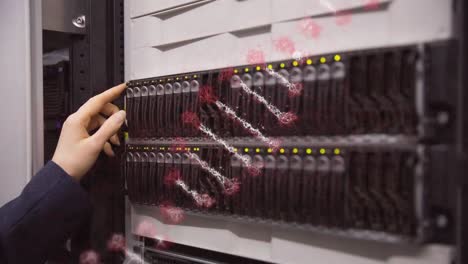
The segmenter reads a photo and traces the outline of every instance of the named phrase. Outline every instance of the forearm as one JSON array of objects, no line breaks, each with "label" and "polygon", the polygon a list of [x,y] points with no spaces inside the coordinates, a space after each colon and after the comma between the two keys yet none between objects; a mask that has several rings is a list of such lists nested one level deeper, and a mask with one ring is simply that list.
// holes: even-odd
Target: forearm
[{"label": "forearm", "polygon": [[78,183],[69,176],[66,172],[53,162],[49,162],[43,169],[34,176],[24,189],[21,195],[0,209],[0,258],[0,263],[44,263],[51,251],[62,245],[89,215],[91,206],[88,196]]}]

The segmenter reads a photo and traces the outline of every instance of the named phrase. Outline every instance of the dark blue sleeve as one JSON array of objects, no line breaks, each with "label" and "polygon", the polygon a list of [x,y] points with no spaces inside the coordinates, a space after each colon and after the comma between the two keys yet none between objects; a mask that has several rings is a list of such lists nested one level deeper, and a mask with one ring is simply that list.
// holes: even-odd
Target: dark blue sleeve
[{"label": "dark blue sleeve", "polygon": [[51,160],[38,172],[26,186],[20,196],[0,208],[0,263],[16,264],[29,263],[44,263],[50,254],[59,247],[63,247],[64,242],[73,234],[89,216],[91,209],[91,204],[87,194],[78,183],[74,180],[61,168]]}]

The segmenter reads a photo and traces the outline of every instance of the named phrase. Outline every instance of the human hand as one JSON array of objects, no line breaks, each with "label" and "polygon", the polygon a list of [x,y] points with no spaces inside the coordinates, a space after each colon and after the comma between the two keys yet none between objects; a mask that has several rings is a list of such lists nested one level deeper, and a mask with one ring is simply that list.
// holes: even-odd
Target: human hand
[{"label": "human hand", "polygon": [[[102,150],[109,156],[115,156],[109,141],[116,145],[120,145],[117,133],[120,128],[125,121],[126,113],[111,103],[114,100],[125,90],[127,84],[121,84],[91,98],[74,113],[67,118],[63,125],[57,147],[52,160],[64,170],[73,178],[79,181],[94,164],[99,154]],[[89,132],[99,128],[92,136]],[[103,115],[108,116],[107,120]]]}]

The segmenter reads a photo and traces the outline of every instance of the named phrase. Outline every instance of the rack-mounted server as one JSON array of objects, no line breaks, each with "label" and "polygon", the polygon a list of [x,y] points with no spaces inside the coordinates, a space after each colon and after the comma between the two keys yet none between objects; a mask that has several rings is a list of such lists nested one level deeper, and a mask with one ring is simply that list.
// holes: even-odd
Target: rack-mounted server
[{"label": "rack-mounted server", "polygon": [[[431,56],[443,49],[420,45],[394,48],[338,53],[292,60],[188,73],[130,81],[126,94],[126,108],[128,115],[128,136],[122,161],[129,197],[132,203],[154,206],[164,206],[167,201],[192,213],[206,216],[316,230],[356,237],[390,241],[428,241],[434,239],[433,209],[431,171],[427,170],[431,155],[426,131],[428,127],[424,106],[425,90],[433,72]],[[181,178],[190,188],[211,195],[217,202],[210,208],[200,208],[182,190],[165,185],[164,178],[173,169],[180,171]],[[192,159],[194,154],[227,178],[241,183],[239,192],[231,196],[225,194],[217,182]],[[267,137],[282,143],[276,148],[259,140],[228,114],[216,101],[220,102]],[[232,147],[236,153],[201,133],[197,127],[184,122],[183,114],[187,112],[193,113],[199,117],[199,122]],[[291,113],[298,118],[292,124],[283,125],[261,100],[241,88],[239,82],[284,113]],[[239,156],[255,164],[261,164],[259,173],[253,177]],[[300,88],[300,93],[292,95],[288,93],[287,82]],[[444,208],[447,219],[451,219],[451,208]],[[206,100],[207,88],[210,93],[212,100]]]}]

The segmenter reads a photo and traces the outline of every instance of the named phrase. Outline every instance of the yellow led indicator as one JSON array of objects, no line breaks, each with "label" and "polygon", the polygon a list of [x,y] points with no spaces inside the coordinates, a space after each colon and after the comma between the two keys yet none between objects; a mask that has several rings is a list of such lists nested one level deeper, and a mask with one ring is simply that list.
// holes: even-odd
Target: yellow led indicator
[{"label": "yellow led indicator", "polygon": [[173,79],[169,78],[168,81],[171,81]]},{"label": "yellow led indicator", "polygon": [[293,153],[296,154],[298,153],[298,148],[293,148]]},{"label": "yellow led indicator", "polygon": [[293,66],[297,67],[299,64],[299,62],[297,61],[293,61],[292,65],[293,63]]},{"label": "yellow led indicator", "polygon": [[256,66],[256,70],[259,71],[261,70],[261,67],[260,66]]},{"label": "yellow led indicator", "polygon": [[129,136],[128,132],[124,132],[124,140],[128,140]]},{"label": "yellow led indicator", "polygon": [[249,151],[249,148],[245,148],[244,151],[246,153],[250,152]]},{"label": "yellow led indicator", "polygon": [[163,82],[162,78],[161,80],[160,78],[159,82]]},{"label": "yellow led indicator", "polygon": [[285,149],[283,148],[281,148],[280,151],[281,154],[285,153]]},{"label": "yellow led indicator", "polygon": [[341,153],[340,149],[336,148],[334,150],[334,154],[337,155],[339,155]]},{"label": "yellow led indicator", "polygon": [[256,148],[256,153],[260,153],[260,148]]},{"label": "yellow led indicator", "polygon": [[326,63],[326,58],[325,57],[321,57],[320,60],[321,63]]},{"label": "yellow led indicator", "polygon": [[238,69],[236,69],[235,68],[234,73],[238,73]]},{"label": "yellow led indicator", "polygon": [[280,68],[284,68],[285,66],[284,62],[283,64],[282,62],[280,65]]},{"label": "yellow led indicator", "polygon": [[272,153],[272,149],[270,148],[268,148],[267,151],[268,153]]},{"label": "yellow led indicator", "polygon": [[326,150],[323,148],[322,148],[319,150],[320,154],[324,155],[322,154],[326,154]]},{"label": "yellow led indicator", "polygon": [[237,152],[239,150],[236,148],[234,148],[234,152]]},{"label": "yellow led indicator", "polygon": [[337,54],[337,55],[334,56],[334,60],[338,62],[339,61],[341,60],[341,56]]},{"label": "yellow led indicator", "polygon": [[192,77],[196,78],[199,76],[195,75]]},{"label": "yellow led indicator", "polygon": [[245,72],[249,72],[249,68],[245,68],[244,70]]},{"label": "yellow led indicator", "polygon": [[311,154],[312,153],[312,149],[308,148],[307,147],[306,152],[307,154]]},{"label": "yellow led indicator", "polygon": [[311,59],[307,59],[306,63],[308,64],[306,65],[311,65],[312,64],[312,60]]},{"label": "yellow led indicator", "polygon": [[183,77],[186,79],[188,79],[188,76]]},{"label": "yellow led indicator", "polygon": [[273,65],[271,64],[269,64],[268,67],[268,69],[273,69]]},{"label": "yellow led indicator", "polygon": [[165,150],[164,146],[163,148],[162,146],[162,150]]}]

